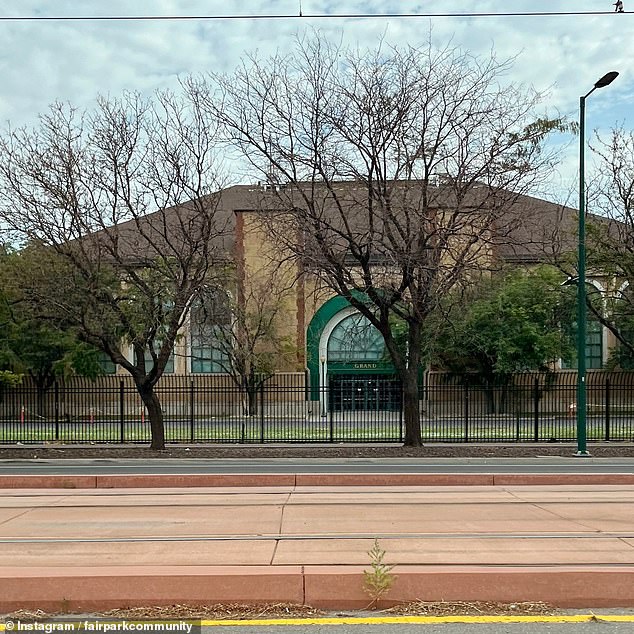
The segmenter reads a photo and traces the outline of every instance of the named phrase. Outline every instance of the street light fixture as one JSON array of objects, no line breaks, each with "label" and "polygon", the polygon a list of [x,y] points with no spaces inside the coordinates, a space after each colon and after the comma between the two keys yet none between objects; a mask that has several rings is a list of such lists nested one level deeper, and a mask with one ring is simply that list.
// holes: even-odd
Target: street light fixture
[{"label": "street light fixture", "polygon": [[590,455],[587,450],[586,390],[586,360],[585,356],[586,342],[586,290],[585,215],[585,99],[598,88],[602,88],[612,83],[619,73],[615,71],[611,71],[600,78],[586,95],[580,97],[580,113],[579,128],[580,138],[579,161],[579,214],[578,237],[578,270],[577,303],[577,400],[576,416],[577,430],[577,456],[586,457]]}]

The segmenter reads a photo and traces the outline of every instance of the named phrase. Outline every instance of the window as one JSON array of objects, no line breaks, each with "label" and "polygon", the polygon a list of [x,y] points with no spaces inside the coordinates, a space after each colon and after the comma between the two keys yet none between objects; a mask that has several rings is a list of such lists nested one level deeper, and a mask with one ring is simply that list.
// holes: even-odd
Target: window
[{"label": "window", "polygon": [[192,307],[190,317],[190,337],[191,373],[216,373],[225,372],[229,360],[226,349],[227,339],[225,335],[231,327],[231,316],[228,297],[224,290],[207,294],[204,298],[198,300]]},{"label": "window", "polygon": [[[164,374],[174,374],[174,354],[173,349],[165,365]],[[146,349],[145,355],[145,359],[146,371],[152,367],[153,363],[152,357],[149,351]],[[161,341],[155,341],[154,348],[157,353],[161,345]]]},{"label": "window", "polygon": [[602,330],[601,324],[595,320],[587,321],[586,336],[586,347],[585,351],[586,359],[586,367],[589,369],[599,369],[603,367],[603,353]]},{"label": "window", "polygon": [[99,354],[98,363],[104,375],[111,375],[116,373],[116,365],[105,352],[101,351]]},{"label": "window", "polygon": [[367,318],[359,314],[353,314],[341,321],[333,330],[328,341],[328,361],[341,363],[360,362],[374,362],[383,360],[385,356],[385,346],[383,338],[379,331],[371,324]]},{"label": "window", "polygon": [[[588,307],[586,322],[586,338],[585,351],[586,369],[601,369],[603,366],[603,327],[594,315],[592,311]],[[602,311],[602,298],[601,291],[594,284],[586,283],[586,294],[587,298],[591,303],[595,311]],[[563,320],[565,330],[575,344],[576,349],[577,333],[576,308],[576,290],[575,295],[574,314],[570,314],[567,319]],[[564,369],[576,369],[578,364],[574,358],[570,364],[562,361],[561,366]]]},{"label": "window", "polygon": [[[601,369],[603,366],[603,332],[602,325],[596,320],[588,319],[586,326],[586,344],[585,349],[586,369]],[[562,368],[567,369],[576,369],[577,365],[576,360],[571,363],[562,362]],[[576,321],[571,326],[571,336],[576,339],[576,331],[577,333]]]}]

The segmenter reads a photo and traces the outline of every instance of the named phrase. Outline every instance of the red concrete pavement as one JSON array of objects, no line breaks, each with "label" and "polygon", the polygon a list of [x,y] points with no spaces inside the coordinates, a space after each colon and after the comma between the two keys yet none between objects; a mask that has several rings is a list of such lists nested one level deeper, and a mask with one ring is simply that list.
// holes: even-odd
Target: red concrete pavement
[{"label": "red concrete pavement", "polygon": [[42,488],[64,489],[119,488],[211,487],[322,486],[334,487],[343,486],[375,487],[380,486],[476,486],[531,485],[587,484],[606,485],[634,485],[634,473],[416,473],[276,473],[256,474],[137,474],[89,475],[0,475],[0,489]]},{"label": "red concrete pavement", "polygon": [[155,475],[149,488],[97,487],[66,489],[5,488],[0,494],[0,611],[26,608],[86,610],[148,604],[286,601],[336,608],[364,607],[370,600],[363,590],[363,570],[369,568],[368,551],[377,537],[387,562],[395,564],[396,580],[386,599],[390,602],[418,599],[445,600],[547,601],[556,605],[581,607],[634,606],[634,484],[548,483],[548,477],[532,476],[521,484],[493,475],[498,484],[485,486],[471,482],[453,486],[442,475],[426,486],[382,478],[383,485],[357,486],[354,478],[337,479],[338,487],[324,484],[323,476],[289,475],[286,485],[269,478],[263,487],[247,486],[244,481],[228,480],[209,488],[196,478],[194,487],[159,487]]}]

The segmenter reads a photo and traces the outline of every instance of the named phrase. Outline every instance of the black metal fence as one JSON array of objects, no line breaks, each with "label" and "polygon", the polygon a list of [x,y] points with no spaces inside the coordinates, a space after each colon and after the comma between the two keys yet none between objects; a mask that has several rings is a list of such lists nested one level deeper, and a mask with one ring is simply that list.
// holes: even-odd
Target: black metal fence
[{"label": "black metal fence", "polygon": [[[249,394],[225,376],[165,376],[156,388],[163,408],[167,443],[401,442],[404,434],[400,383],[389,376],[379,386],[376,381],[332,382],[319,390],[319,400],[312,400],[307,378],[302,374],[277,374],[263,382]],[[474,377],[450,377],[433,373],[427,374],[420,393],[420,422],[423,442],[521,442],[570,441],[576,438],[576,373],[567,371],[550,378],[533,374],[518,375],[509,385],[486,388]],[[78,379],[57,383],[44,392],[29,383],[0,391],[0,443],[147,443],[151,437],[147,412],[130,380],[112,375],[95,382]],[[634,373],[610,373],[597,371],[588,374],[587,440],[591,441],[634,441]]]}]

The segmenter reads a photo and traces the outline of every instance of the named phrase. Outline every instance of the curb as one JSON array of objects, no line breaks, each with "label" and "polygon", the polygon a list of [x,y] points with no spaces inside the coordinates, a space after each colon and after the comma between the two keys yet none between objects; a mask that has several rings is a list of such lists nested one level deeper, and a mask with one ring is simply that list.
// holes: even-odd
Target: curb
[{"label": "curb", "polygon": [[542,473],[538,474],[528,473],[465,474],[453,473],[440,474],[428,473],[423,474],[407,473],[376,474],[332,473],[325,474],[309,473],[285,474],[200,474],[80,475],[0,475],[0,489],[109,489],[132,488],[259,487],[327,487],[350,486],[360,487],[395,486],[401,487],[414,486],[548,486],[573,485],[634,485],[634,473]]},{"label": "curb", "polygon": [[[62,568],[0,568],[0,583],[4,589],[0,604],[0,612],[10,612],[19,609],[71,612],[99,611],[117,607],[164,606],[177,604],[208,605],[219,603],[293,603],[328,609],[365,609],[369,599],[363,590],[363,569],[358,566],[266,566],[189,567],[169,566],[127,567]],[[634,606],[634,566],[555,566],[551,567],[457,566],[397,566],[394,570],[396,580],[380,607],[415,601],[491,601],[508,603],[524,601],[541,601],[563,608]]]}]

